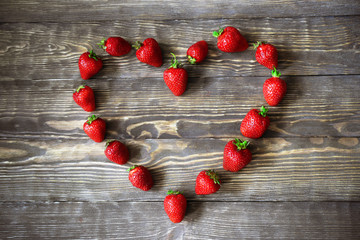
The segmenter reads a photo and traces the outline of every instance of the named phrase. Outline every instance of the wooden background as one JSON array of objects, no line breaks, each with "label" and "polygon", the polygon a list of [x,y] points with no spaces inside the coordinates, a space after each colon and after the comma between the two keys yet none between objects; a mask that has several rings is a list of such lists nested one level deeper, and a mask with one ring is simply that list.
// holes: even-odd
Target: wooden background
[{"label": "wooden background", "polygon": [[[314,1],[289,0],[275,1],[144,1],[31,1],[0,1],[0,239],[46,239],[50,238],[73,239],[360,239],[360,4],[358,0]],[[254,160],[237,174],[222,170],[222,154],[226,142],[241,135],[239,129],[241,121],[249,110],[265,104],[262,93],[262,83],[271,76],[269,70],[257,63],[252,48],[240,53],[222,53],[216,47],[216,39],[211,36],[213,30],[229,25],[237,27],[249,42],[267,41],[275,45],[279,52],[279,68],[288,84],[288,93],[279,106],[270,108],[271,127],[261,139],[250,141]],[[92,87],[96,94],[97,111],[108,124],[107,138],[121,139],[131,151],[130,163],[125,166],[113,164],[104,155],[104,143],[94,143],[83,133],[82,126],[88,115],[72,101],[72,90],[85,83]],[[170,64],[170,52],[174,52],[184,63],[187,47],[200,40],[209,42],[209,54],[205,62],[196,66],[185,65],[190,77],[187,90],[183,96],[174,97],[163,82],[162,73]],[[158,40],[164,55],[164,65],[160,68],[147,66],[136,59],[134,50],[124,57],[112,57],[96,47],[101,38],[120,35],[131,43],[152,37]],[[172,224],[163,210],[163,200],[169,188],[183,191],[188,200],[188,210],[185,219],[179,224]],[[210,196],[197,196],[193,190],[198,172],[206,169],[217,169],[223,181],[220,191]],[[92,47],[104,61],[104,68],[95,78],[85,81],[80,78],[77,62],[80,55]],[[133,164],[144,164],[153,174],[155,186],[147,193],[131,186],[126,169]]]}]

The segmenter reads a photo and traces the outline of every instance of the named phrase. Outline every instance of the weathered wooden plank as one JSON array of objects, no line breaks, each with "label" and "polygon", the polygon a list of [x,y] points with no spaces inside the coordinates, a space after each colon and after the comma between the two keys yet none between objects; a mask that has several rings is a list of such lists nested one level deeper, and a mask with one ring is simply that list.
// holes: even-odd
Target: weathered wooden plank
[{"label": "weathered wooden plank", "polygon": [[149,20],[175,19],[242,18],[283,17],[324,16],[349,15],[358,15],[360,11],[360,5],[358,1],[354,0],[342,1],[338,0],[334,1],[316,1],[292,0],[270,1],[266,0],[254,1],[248,0],[238,1],[234,0],[228,1],[196,1],[184,0],[180,2],[175,0],[165,1],[117,1],[111,0],[107,1],[101,0],[91,2],[82,0],[64,1],[59,1],[55,2],[47,0],[35,1],[14,0],[0,3],[0,22],[24,22],[69,21],[69,22],[78,21],[134,20],[141,19]]},{"label": "weathered wooden plank", "polygon": [[[360,74],[359,63],[359,53],[360,31],[357,24],[360,20],[359,16],[352,17],[333,17],[265,19],[260,22],[250,19],[193,20],[135,21],[110,21],[98,23],[26,23],[0,24],[0,55],[3,59],[0,64],[2,74],[1,78],[10,80],[17,79],[80,79],[77,63],[79,56],[88,49],[92,48],[103,57],[105,67],[94,79],[154,77],[161,78],[164,70],[170,65],[170,52],[177,54],[180,60],[184,62],[187,48],[192,44],[202,39],[209,41],[209,55],[206,61],[200,65],[195,67],[186,65],[191,77],[255,76],[269,76],[269,70],[256,62],[252,46],[245,52],[232,54],[220,52],[216,46],[216,39],[211,36],[212,31],[222,26],[232,25],[238,27],[250,43],[258,41],[267,41],[272,43],[279,49],[279,68],[284,75],[329,75]],[[138,61],[133,50],[127,55],[122,57],[112,57],[108,55],[96,45],[104,36],[121,35],[130,42],[141,41],[149,37],[156,38],[161,45],[165,59],[164,64],[161,68],[150,67]]]},{"label": "weathered wooden plank", "polygon": [[66,202],[54,203],[0,203],[0,235],[2,239],[46,239],[50,238],[83,239],[216,239],[350,239],[360,239],[360,203],[337,203],[331,202],[311,203],[307,202],[279,203],[266,202],[262,203],[239,203],[229,202],[225,203],[211,202],[189,202],[186,216],[181,223],[173,224],[167,217],[164,211],[162,202],[128,202],[70,203]]},{"label": "weathered wooden plank", "polygon": [[[1,141],[0,161],[0,201],[148,201],[161,200],[163,194],[169,189],[183,190],[189,199],[221,201],[360,201],[360,146],[358,138],[291,138],[255,139],[251,145],[253,160],[247,167],[237,173],[226,172],[222,168],[223,149],[229,139],[197,139],[129,140],[125,141],[130,150],[131,159],[128,164],[121,166],[110,162],[104,155],[104,143],[77,140],[69,141]],[[206,196],[197,196],[194,191],[196,177],[199,172],[207,169],[217,169],[223,181],[223,186],[217,194]],[[148,193],[133,187],[128,180],[128,174],[125,170],[133,164],[146,165],[153,174],[155,185]]]},{"label": "weathered wooden plank", "polygon": [[[265,103],[262,92],[262,85],[266,77],[229,77],[225,78],[192,78],[184,95],[176,98],[168,89],[162,78],[109,79],[100,81],[94,80],[85,81],[75,80],[26,80],[0,81],[0,94],[3,99],[0,103],[0,138],[22,138],[89,139],[81,128],[89,114],[76,105],[72,98],[72,91],[80,84],[86,83],[93,88],[96,94],[98,108],[94,113],[102,116],[108,122],[108,138],[114,138],[121,137],[130,139],[157,138],[201,138],[238,137],[240,133],[240,125],[243,118],[250,109],[259,107]],[[277,107],[271,107],[269,113],[271,120],[270,129],[265,133],[264,137],[292,137],[333,136],[340,137],[347,136],[360,137],[360,123],[360,92],[357,87],[360,81],[360,76],[347,76],[305,77],[283,76],[288,85],[288,92],[281,104]]]}]

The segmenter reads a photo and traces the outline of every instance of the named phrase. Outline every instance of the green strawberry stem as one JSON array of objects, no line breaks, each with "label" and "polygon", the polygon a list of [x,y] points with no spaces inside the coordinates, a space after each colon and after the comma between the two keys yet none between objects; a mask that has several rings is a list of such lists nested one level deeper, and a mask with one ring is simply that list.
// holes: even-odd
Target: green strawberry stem
[{"label": "green strawberry stem", "polygon": [[105,146],[105,148],[109,146],[110,143],[116,141],[115,139],[110,139],[112,140],[107,140]]},{"label": "green strawberry stem", "polygon": [[196,64],[196,59],[188,55],[188,60],[190,64]]},{"label": "green strawberry stem", "polygon": [[99,45],[99,48],[106,49],[105,43],[106,45],[106,40],[105,37],[102,41],[101,39],[101,42],[96,45]]},{"label": "green strawberry stem", "polygon": [[223,33],[224,30],[225,29],[220,27],[218,31],[214,31],[213,34],[213,36],[217,38],[218,37]]},{"label": "green strawberry stem", "polygon": [[268,110],[266,107],[262,106],[259,113],[261,116],[266,117]]},{"label": "green strawberry stem", "polygon": [[89,53],[89,55],[87,55],[91,58],[92,58],[97,61],[98,59],[97,60],[97,55],[92,51],[94,50],[90,50]]},{"label": "green strawberry stem", "polygon": [[177,61],[176,56],[174,53],[170,53],[173,57],[173,59],[171,61],[171,66],[168,68],[180,68],[183,66]]},{"label": "green strawberry stem", "polygon": [[142,43],[140,41],[136,41],[135,44],[134,44],[131,46],[137,50],[141,48],[142,47]]},{"label": "green strawberry stem", "polygon": [[135,165],[126,170],[127,171],[129,172],[139,166],[137,165]]},{"label": "green strawberry stem", "polygon": [[247,146],[251,143],[249,142],[245,140],[246,141],[241,141],[241,140],[237,138],[236,137],[234,141],[236,141],[232,144],[236,145],[238,150],[242,150],[247,148]]},{"label": "green strawberry stem", "polygon": [[89,116],[88,119],[87,123],[90,125],[92,125],[90,124],[98,118],[99,117],[95,115],[91,115],[93,116]]},{"label": "green strawberry stem", "polygon": [[85,88],[86,85],[81,85],[75,90],[73,91],[79,93],[80,90]]},{"label": "green strawberry stem", "polygon": [[274,66],[274,68],[271,73],[272,73],[272,77],[274,77],[278,78],[282,75],[281,74]]},{"label": "green strawberry stem", "polygon": [[170,195],[174,194],[173,195],[183,194],[183,192],[179,191],[168,190],[167,194]]},{"label": "green strawberry stem", "polygon": [[214,180],[215,183],[221,185],[219,180],[220,180],[219,176],[217,174],[214,170],[208,170],[207,172],[206,170],[206,175],[207,175],[213,180]]},{"label": "green strawberry stem", "polygon": [[256,48],[262,44],[265,44],[263,42],[259,41],[256,42],[258,43],[253,43],[254,49],[258,49]]}]

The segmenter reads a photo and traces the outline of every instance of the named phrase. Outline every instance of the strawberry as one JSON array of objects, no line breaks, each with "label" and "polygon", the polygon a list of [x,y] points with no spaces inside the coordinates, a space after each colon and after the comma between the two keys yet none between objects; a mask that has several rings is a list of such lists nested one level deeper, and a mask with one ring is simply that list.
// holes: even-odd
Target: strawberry
[{"label": "strawberry", "polygon": [[232,172],[236,172],[240,170],[244,167],[251,161],[252,157],[250,150],[246,148],[249,144],[249,142],[247,141],[242,141],[236,138],[234,139],[236,140],[232,140],[227,143],[224,149],[223,167],[224,169]]},{"label": "strawberry", "polygon": [[121,56],[126,54],[130,52],[131,48],[131,46],[127,41],[120,37],[110,37],[106,40],[104,39],[98,44],[100,48],[103,48],[109,54],[113,56]]},{"label": "strawberry", "polygon": [[97,57],[95,53],[91,50],[90,52],[86,52],[81,55],[78,62],[80,73],[81,77],[85,80],[89,79],[101,70],[103,66],[103,64],[102,60],[98,57]]},{"label": "strawberry", "polygon": [[187,201],[185,197],[182,193],[183,192],[169,190],[167,193],[168,195],[165,197],[164,202],[164,209],[168,216],[170,220],[174,223],[178,223],[182,221],[186,213]]},{"label": "strawberry", "polygon": [[219,50],[223,51],[224,52],[236,52],[245,51],[248,47],[248,43],[247,41],[240,33],[236,28],[230,26],[225,28],[220,28],[218,32],[214,31],[213,36],[218,38],[217,47],[218,45]]},{"label": "strawberry", "polygon": [[163,62],[161,49],[159,45],[156,40],[152,38],[147,38],[141,45],[141,42],[137,41],[133,46],[137,51],[136,50],[136,55],[139,61],[140,61],[153,66],[158,67],[162,66]]},{"label": "strawberry", "polygon": [[243,120],[241,124],[240,130],[243,135],[244,136],[250,138],[259,138],[264,134],[270,123],[270,119],[269,118],[266,114],[267,114],[268,109],[263,106],[262,106],[260,110],[254,109],[250,110],[247,114]]},{"label": "strawberry", "polygon": [[256,51],[255,56],[257,61],[262,65],[270,69],[277,68],[278,66],[278,55],[277,50],[274,46],[270,44],[264,43],[258,41],[256,44],[253,44]]},{"label": "strawberry", "polygon": [[127,171],[129,171],[129,179],[133,186],[143,190],[143,191],[147,191],[151,189],[153,185],[153,180],[151,174],[146,167],[142,166],[139,166],[135,165],[128,169]]},{"label": "strawberry", "polygon": [[281,73],[274,68],[272,71],[272,78],[267,79],[264,83],[263,86],[263,91],[264,97],[266,101],[270,106],[274,106],[278,105],[285,95],[287,90],[287,86],[285,81],[281,79],[280,80]]},{"label": "strawberry", "polygon": [[108,140],[105,146],[106,148],[104,153],[109,160],[113,162],[121,165],[126,164],[129,159],[129,153],[128,149],[124,144],[119,141],[115,140]]},{"label": "strawberry", "polygon": [[202,40],[194,44],[188,48],[187,53],[188,60],[190,64],[194,64],[202,62],[206,57],[208,53],[208,45],[206,41]]},{"label": "strawberry", "polygon": [[177,60],[175,54],[171,53],[173,57],[170,68],[169,68],[164,71],[163,77],[166,84],[173,93],[175,96],[179,96],[183,94],[185,92],[188,78],[188,76],[187,72],[181,65]]},{"label": "strawberry", "polygon": [[73,93],[73,98],[75,102],[76,103],[85,110],[85,111],[90,112],[94,111],[96,107],[95,104],[95,98],[93,90],[88,86],[84,85],[80,85]]},{"label": "strawberry", "polygon": [[218,176],[214,170],[209,170],[205,171],[205,170],[199,173],[196,179],[196,183],[195,190],[196,194],[200,195],[204,195],[211,194],[216,192],[220,189],[221,181]]},{"label": "strawberry", "polygon": [[83,125],[84,132],[93,140],[96,142],[101,142],[104,140],[106,131],[106,124],[104,120],[99,117],[95,116],[97,115],[93,115],[89,117],[88,116],[88,121],[86,121]]}]

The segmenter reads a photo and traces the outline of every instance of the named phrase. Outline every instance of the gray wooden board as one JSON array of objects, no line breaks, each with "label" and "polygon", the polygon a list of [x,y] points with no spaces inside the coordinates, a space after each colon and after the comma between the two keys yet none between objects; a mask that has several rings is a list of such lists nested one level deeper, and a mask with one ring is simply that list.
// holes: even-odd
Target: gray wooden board
[{"label": "gray wooden board", "polygon": [[142,203],[136,202],[107,202],[89,203],[85,202],[73,203],[64,202],[46,203],[2,203],[0,215],[0,238],[5,239],[47,239],[52,238],[73,239],[341,239],[354,240],[360,238],[360,203],[330,202],[284,202],[275,203],[271,202],[258,203],[252,202],[237,203],[233,202],[188,202],[187,212],[183,221],[177,224],[171,223],[163,209],[163,203],[159,201]]},{"label": "gray wooden board", "polygon": [[[259,76],[270,76],[270,70],[256,62],[253,46],[244,52],[236,53],[224,53],[217,49],[216,40],[212,35],[212,31],[216,30],[221,26],[236,26],[251,44],[257,41],[266,41],[275,45],[279,52],[279,70],[285,75],[331,75],[360,74],[359,57],[360,28],[358,27],[359,15],[350,17],[340,17],[290,18],[269,18],[264,20],[265,26],[251,19],[195,20],[170,20],[158,21],[150,20],[120,21],[110,21],[95,23],[10,23],[0,24],[0,55],[3,59],[0,63],[2,70],[2,78],[10,80],[19,79],[80,79],[77,63],[80,55],[88,49],[95,48],[95,52],[104,59],[104,69],[93,79],[153,77],[162,78],[163,71],[170,66],[170,52],[174,52],[178,57],[180,61],[184,62],[186,57],[186,51],[192,44],[203,39],[209,42],[209,54],[206,61],[195,67],[186,65],[190,77]],[[127,55],[120,57],[111,57],[96,45],[103,37],[120,36],[133,43],[151,37],[156,38],[162,48],[164,59],[164,65],[159,68],[152,67],[138,61],[133,50]]]},{"label": "gray wooden board", "polygon": [[[344,1],[265,1],[173,1],[82,1],[31,1],[0,1],[0,239],[258,239],[360,239],[360,123],[360,50],[360,2],[356,0]],[[267,40],[279,49],[279,69],[288,84],[288,93],[279,106],[270,108],[271,126],[262,139],[252,140],[253,161],[237,174],[222,170],[223,149],[227,141],[240,136],[239,126],[247,111],[265,104],[261,86],[271,71],[255,62],[253,47],[243,52],[231,54],[219,52],[211,33],[221,26],[236,26],[250,43]],[[131,158],[128,164],[121,166],[108,161],[104,155],[104,143],[93,143],[83,132],[82,125],[89,114],[80,109],[72,100],[72,90],[85,82],[95,89],[97,109],[94,113],[101,115],[107,122],[107,138],[119,138],[130,148]],[[110,36],[122,36],[131,43],[150,37],[157,39],[163,51],[164,65],[160,68],[147,66],[136,59],[134,50],[124,57],[111,57],[95,46],[101,39]],[[189,84],[184,96],[175,97],[164,84],[162,73],[170,64],[170,52],[174,52],[181,62],[185,61],[187,47],[203,38],[209,43],[209,54],[206,61],[196,66],[184,65],[189,73]],[[189,201],[188,213],[181,224],[172,224],[164,213],[162,202],[169,188],[182,190]],[[224,182],[219,192],[208,196],[197,196],[194,192],[195,178],[200,170],[216,169]],[[104,61],[104,68],[91,80],[81,81],[77,64],[79,55],[92,47]],[[130,186],[125,169],[133,164],[143,164],[149,168],[156,184],[148,193]]]},{"label": "gray wooden board", "polygon": [[210,19],[238,18],[286,17],[319,16],[358,15],[360,11],[360,2],[355,0],[339,1],[341,0],[323,1],[285,0],[275,1],[263,0],[253,1],[249,0],[241,1],[234,0],[226,1],[194,1],[188,0],[178,1],[174,0],[166,1],[130,1],[102,0],[90,1],[82,0],[62,1],[38,0],[32,1],[16,0],[0,2],[0,22],[35,22],[59,21],[63,22],[67,21],[71,22],[119,20],[133,20],[142,19],[151,20],[155,19],[159,20],[166,19]]},{"label": "gray wooden board", "polygon": [[[360,144],[358,138],[264,138],[253,141],[250,148],[253,153],[253,161],[238,173],[226,172],[222,167],[224,145],[231,139],[168,139],[128,140],[124,141],[130,150],[131,159],[128,164],[120,166],[106,159],[104,152],[104,144],[78,140],[54,141],[1,141],[0,168],[0,201],[108,201],[146,201],[161,200],[164,194],[170,189],[183,191],[189,199],[220,201],[360,201]],[[217,170],[224,184],[218,193],[207,196],[197,196],[194,191],[196,177],[199,172],[208,169]],[[153,175],[155,186],[147,193],[133,187],[128,179],[128,174],[125,170],[134,164],[147,166]]]},{"label": "gray wooden board", "polygon": [[[90,113],[83,111],[72,99],[73,90],[79,85],[86,83],[95,90],[97,109],[94,113],[99,115],[108,122],[107,138],[129,138],[133,139],[156,138],[204,138],[239,137],[241,121],[249,110],[266,104],[262,92],[262,83],[269,77],[220,77],[218,78],[193,78],[189,80],[188,88],[183,96],[176,97],[169,91],[162,78],[106,79],[100,80],[96,79],[84,81],[74,79],[38,80],[17,80],[0,82],[0,95],[4,98],[0,103],[0,137],[8,139],[17,138],[78,139],[86,140],[88,138],[81,128]],[[356,76],[283,76],[288,86],[287,94],[279,106],[270,108],[269,114],[271,120],[270,127],[263,137],[310,137],[315,136],[360,137],[360,92],[358,88],[360,76]]]}]

